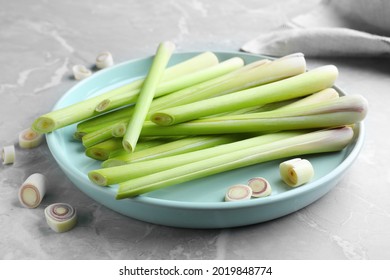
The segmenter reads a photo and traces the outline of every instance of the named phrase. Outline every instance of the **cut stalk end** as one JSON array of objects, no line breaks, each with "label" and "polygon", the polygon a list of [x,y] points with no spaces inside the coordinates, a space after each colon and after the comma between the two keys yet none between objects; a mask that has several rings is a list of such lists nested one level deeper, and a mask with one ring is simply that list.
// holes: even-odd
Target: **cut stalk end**
[{"label": "cut stalk end", "polygon": [[174,124],[174,119],[171,115],[163,113],[155,113],[157,114],[152,114],[151,119],[151,121],[158,125],[163,126],[168,126]]},{"label": "cut stalk end", "polygon": [[53,131],[56,127],[55,121],[51,118],[42,116],[35,120],[32,126],[32,129],[37,132],[40,133],[47,133]]},{"label": "cut stalk end", "polygon": [[100,186],[107,186],[108,184],[107,179],[105,177],[98,173],[94,171],[90,171],[88,174],[89,179],[96,184]]}]

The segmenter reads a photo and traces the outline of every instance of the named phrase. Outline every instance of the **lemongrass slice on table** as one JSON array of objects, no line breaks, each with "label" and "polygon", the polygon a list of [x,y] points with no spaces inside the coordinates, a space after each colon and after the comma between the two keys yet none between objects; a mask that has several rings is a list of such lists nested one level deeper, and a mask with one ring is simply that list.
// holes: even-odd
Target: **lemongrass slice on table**
[{"label": "lemongrass slice on table", "polygon": [[98,54],[96,58],[96,67],[100,69],[106,68],[111,66],[114,64],[113,57],[111,53],[107,51],[106,51]]},{"label": "lemongrass slice on table", "polygon": [[38,173],[34,173],[27,178],[20,187],[18,194],[19,200],[24,207],[31,208],[35,208],[39,206],[45,194],[46,190],[46,177],[42,174]]},{"label": "lemongrass slice on table", "polygon": [[252,194],[252,189],[247,185],[241,184],[237,184],[228,188],[228,189],[225,196],[225,201],[229,202],[233,201],[237,201],[248,200],[251,198]]},{"label": "lemongrass slice on table", "polygon": [[72,229],[76,225],[77,221],[77,213],[75,209],[70,205],[66,203],[56,203],[52,204],[45,208],[45,216],[47,223],[51,229],[55,231],[60,233],[68,231]]},{"label": "lemongrass slice on table", "polygon": [[295,158],[290,160],[285,161],[280,164],[279,168],[282,179],[288,186],[295,187],[300,186],[308,182],[313,178],[314,174],[314,170],[312,165],[309,160],[299,158]]},{"label": "lemongrass slice on table", "polygon": [[15,149],[14,145],[7,145],[9,146],[4,146],[1,151],[1,155],[3,163],[4,164],[10,164],[14,163],[15,159]]},{"label": "lemongrass slice on table", "polygon": [[72,69],[74,77],[77,80],[82,80],[92,75],[92,72],[83,65],[74,65]]},{"label": "lemongrass slice on table", "polygon": [[262,177],[257,177],[253,178],[248,181],[248,185],[252,190],[252,197],[256,197],[256,198],[269,196],[271,194],[272,190],[270,183],[264,178]]},{"label": "lemongrass slice on table", "polygon": [[38,146],[42,143],[43,139],[43,134],[36,132],[30,128],[27,128],[19,133],[19,146],[22,148],[34,148]]}]

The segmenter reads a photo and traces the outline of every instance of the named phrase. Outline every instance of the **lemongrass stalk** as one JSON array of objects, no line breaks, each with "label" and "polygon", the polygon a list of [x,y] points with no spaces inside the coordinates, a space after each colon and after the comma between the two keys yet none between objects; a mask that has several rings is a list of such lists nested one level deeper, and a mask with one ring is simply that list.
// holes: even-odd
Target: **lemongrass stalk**
[{"label": "lemongrass stalk", "polygon": [[304,56],[299,53],[297,54],[293,54],[271,62],[267,60],[262,60],[249,64],[245,67],[220,78],[220,80],[210,81],[210,84],[206,84],[200,85],[200,88],[190,88],[180,92],[173,93],[156,101],[153,110],[168,108],[185,104],[191,104],[194,102],[246,89],[253,87],[270,83],[300,74],[304,73],[306,69],[306,62]]},{"label": "lemongrass stalk", "polygon": [[113,129],[117,126],[115,125],[111,126],[108,126],[102,129],[100,129],[96,131],[88,133],[82,136],[81,140],[84,147],[87,148],[110,139],[113,138],[113,133],[112,135]]},{"label": "lemongrass stalk", "polygon": [[[201,83],[205,81],[210,80],[236,70],[244,65],[244,60],[238,57],[233,57],[214,66],[179,77],[175,79],[164,82],[158,85],[155,93],[155,97],[160,97],[172,92],[178,91],[185,88]],[[124,93],[113,96],[108,99],[103,100],[100,104],[97,105],[97,110],[101,112],[110,110],[131,104],[135,101],[133,97],[136,96],[133,92],[124,92]],[[139,89],[134,91],[138,91],[137,94],[139,93]]]},{"label": "lemongrass stalk", "polygon": [[[160,137],[162,138],[152,139],[153,140],[143,139],[138,143],[136,153],[140,151],[165,144],[168,142],[174,141],[178,139],[178,137],[172,138],[173,137],[167,138],[166,138]],[[114,158],[121,157],[125,155],[128,156],[129,154],[128,152],[124,150],[122,145],[122,148],[117,150],[113,151],[110,152],[108,158],[104,160],[106,160]]]},{"label": "lemongrass stalk", "polygon": [[151,120],[157,124],[162,125],[171,125],[215,114],[236,110],[247,107],[291,99],[305,96],[332,86],[338,75],[338,71],[336,67],[332,65],[328,65],[285,79],[264,85],[249,89],[228,94],[221,96],[184,105],[170,108],[156,112],[151,116]]},{"label": "lemongrass stalk", "polygon": [[[181,105],[200,100],[219,94],[225,94],[237,90],[238,88],[246,88],[253,84],[254,81],[258,80],[257,70],[261,66],[271,62],[267,58],[244,66],[232,72],[178,91],[162,97],[153,100],[148,116],[155,110],[167,108],[173,106]],[[134,110],[133,106],[126,107],[83,121],[77,125],[77,131],[89,133],[104,128],[105,124],[113,124],[119,122],[128,121]],[[241,83],[240,87],[236,83]],[[235,79],[236,77],[240,77],[240,79]]]},{"label": "lemongrass stalk", "polygon": [[324,101],[331,100],[339,98],[339,94],[335,89],[331,88],[326,88],[328,89],[325,89],[307,96],[289,104],[283,106],[275,110],[288,110],[291,108],[302,106],[315,104]]},{"label": "lemongrass stalk", "polygon": [[118,138],[112,138],[110,139],[102,142],[92,146],[86,149],[85,152],[86,156],[98,160],[103,161],[109,158],[110,153],[113,153],[114,151],[121,150],[123,149],[122,144],[122,139]]},{"label": "lemongrass stalk", "polygon": [[236,137],[237,141],[231,141],[231,143],[220,144],[213,147],[171,156],[139,162],[135,162],[123,165],[105,168],[91,171],[88,175],[91,181],[99,185],[103,186],[115,184],[139,177],[144,176],[173,168],[194,162],[222,155],[233,151],[240,150],[269,143],[283,139],[287,139],[295,136],[304,134],[306,132],[296,131],[291,132],[283,132],[263,135],[242,140]]},{"label": "lemongrass stalk", "polygon": [[[87,119],[100,114],[95,109],[98,104],[104,100],[121,93],[124,92],[132,91],[141,87],[145,79],[139,79],[123,86],[114,89],[99,95],[71,105],[48,113],[41,116],[36,119],[31,127],[36,131],[42,133],[50,132],[62,127]],[[210,52],[206,52],[199,55],[167,68],[161,81],[166,81],[171,80],[183,75],[209,67],[218,63],[218,59],[214,53]]]},{"label": "lemongrass stalk", "polygon": [[317,104],[302,106],[283,111],[274,111],[221,117],[197,120],[166,127],[159,126],[149,122],[145,123],[142,132],[143,136],[192,135],[218,134],[260,132],[286,130],[324,128],[353,124],[364,119],[367,113],[367,102],[362,96],[356,95],[351,95],[338,98],[334,100],[324,101]]},{"label": "lemongrass stalk", "polygon": [[348,95],[333,99],[326,100],[314,103],[307,103],[302,105],[301,100],[292,106],[290,105],[288,109],[282,110],[280,109],[257,113],[245,114],[229,116],[223,116],[217,119],[219,120],[233,120],[267,118],[277,118],[284,117],[303,116],[316,115],[321,114],[337,112],[358,112],[363,114],[362,117],[364,118],[367,111],[368,104],[366,99],[361,95]]},{"label": "lemongrass stalk", "polygon": [[228,143],[239,139],[238,136],[227,135],[229,136],[198,136],[185,138],[170,142],[154,147],[140,151],[134,152],[135,153],[122,154],[116,157],[112,157],[102,163],[102,167],[109,167],[121,165],[135,162],[142,161],[175,155],[203,149],[211,147],[222,144]]},{"label": "lemongrass stalk", "polygon": [[339,151],[347,146],[353,138],[353,130],[349,127],[313,132],[266,144],[257,146],[246,149],[233,151],[220,156],[188,164],[178,167],[120,183],[116,197],[118,199],[132,197],[173,185],[219,173],[264,162],[288,157],[307,154],[331,152]]},{"label": "lemongrass stalk", "polygon": [[175,48],[174,44],[170,42],[164,42],[159,45],[151,66],[140,92],[131,118],[128,124],[126,132],[123,138],[123,148],[129,152],[134,152],[142,127],[145,120],[151,104],[155,95],[156,90],[159,83],[171,56]]},{"label": "lemongrass stalk", "polygon": [[[272,62],[266,59],[256,61],[225,75],[210,80],[161,97],[157,99],[153,100],[148,117],[154,112],[158,110],[190,103],[219,95],[221,95],[271,82],[299,74],[304,72],[306,68],[305,60],[302,54],[293,54]],[[132,113],[133,107],[121,109],[114,112],[87,120],[77,126],[78,131],[90,132],[93,129],[101,128],[102,124],[114,122],[120,122],[128,120],[128,116]]]},{"label": "lemongrass stalk", "polygon": [[128,121],[134,110],[134,106],[128,106],[119,109],[111,111],[106,113],[81,122],[77,124],[76,131],[79,133],[88,133],[96,131],[104,128],[109,125],[114,125],[120,123],[124,121]]}]

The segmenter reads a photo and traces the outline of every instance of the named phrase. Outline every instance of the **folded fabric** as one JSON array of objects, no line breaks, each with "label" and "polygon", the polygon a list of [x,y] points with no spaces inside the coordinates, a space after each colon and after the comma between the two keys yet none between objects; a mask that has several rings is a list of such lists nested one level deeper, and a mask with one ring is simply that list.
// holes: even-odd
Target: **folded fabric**
[{"label": "folded fabric", "polygon": [[[299,16],[275,30],[264,33],[244,44],[240,49],[243,51],[268,55],[273,56],[281,56],[296,52],[301,52],[310,57],[342,56],[377,57],[390,56],[390,37],[382,36],[381,31],[386,30],[379,27],[388,21],[387,13],[382,10],[390,10],[387,0],[373,0],[376,5],[366,5],[365,7],[363,2],[355,2],[348,0],[324,0],[317,8],[310,12]],[[377,20],[368,22],[368,15],[372,16],[377,15]],[[349,8],[349,14],[346,12]]]},{"label": "folded fabric", "polygon": [[256,53],[274,56],[281,56],[297,52],[301,52],[310,57],[333,56],[390,56],[390,38],[371,34],[364,32],[346,28],[303,28],[288,26],[284,26],[283,28],[263,34],[242,46],[242,50],[247,52]]}]

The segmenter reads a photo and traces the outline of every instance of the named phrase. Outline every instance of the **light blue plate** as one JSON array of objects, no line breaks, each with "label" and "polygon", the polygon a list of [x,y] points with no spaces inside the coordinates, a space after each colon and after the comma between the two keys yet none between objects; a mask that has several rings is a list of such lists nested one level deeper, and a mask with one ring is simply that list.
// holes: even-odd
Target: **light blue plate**
[{"label": "light blue plate", "polygon": [[[170,226],[192,228],[221,228],[243,226],[263,222],[289,214],[302,208],[312,203],[324,195],[335,186],[345,172],[357,157],[363,144],[364,134],[364,126],[360,123],[356,128],[356,136],[353,142],[341,152],[306,156],[313,164],[315,172],[315,178],[309,183],[303,186],[291,189],[280,180],[278,165],[282,160],[269,162],[248,167],[173,186],[131,199],[115,200],[117,186],[107,187],[100,187],[90,182],[87,176],[88,171],[99,168],[101,164],[85,156],[83,146],[78,142],[73,140],[74,125],[63,128],[47,135],[47,143],[55,159],[65,173],[75,185],[79,189],[93,199],[111,209],[129,217],[152,223]],[[89,78],[80,82],[66,93],[57,103],[53,109],[58,109],[101,93],[108,89],[130,81],[146,74],[151,62],[151,57],[126,62],[96,73]],[[272,195],[268,197],[239,202],[223,202],[225,191],[230,185],[238,183],[246,183],[249,178],[263,176],[268,179],[273,189]],[[265,57],[250,54],[233,52],[217,52],[220,61],[236,56],[242,57],[248,63]],[[170,61],[174,64],[199,54],[198,53],[176,53]],[[342,94],[342,90],[335,88]]]}]

